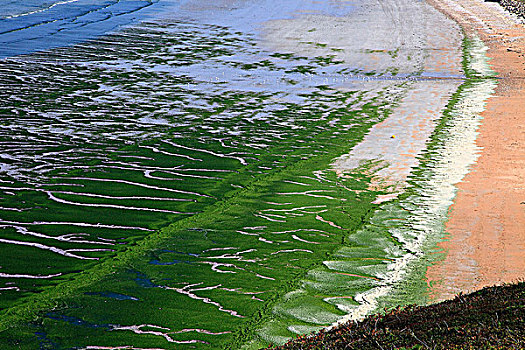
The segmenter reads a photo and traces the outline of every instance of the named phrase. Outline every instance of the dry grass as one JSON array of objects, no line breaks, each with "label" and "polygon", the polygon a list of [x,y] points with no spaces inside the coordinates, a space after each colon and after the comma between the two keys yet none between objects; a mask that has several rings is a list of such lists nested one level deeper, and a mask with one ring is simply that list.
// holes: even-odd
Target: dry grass
[{"label": "dry grass", "polygon": [[299,337],[282,346],[268,349],[294,350],[319,349],[346,349],[473,349],[525,349],[525,281],[511,285],[486,288],[468,295],[458,295],[455,299],[423,307],[413,306],[391,310],[382,315],[373,315],[358,323],[350,322],[333,329],[313,335]]}]

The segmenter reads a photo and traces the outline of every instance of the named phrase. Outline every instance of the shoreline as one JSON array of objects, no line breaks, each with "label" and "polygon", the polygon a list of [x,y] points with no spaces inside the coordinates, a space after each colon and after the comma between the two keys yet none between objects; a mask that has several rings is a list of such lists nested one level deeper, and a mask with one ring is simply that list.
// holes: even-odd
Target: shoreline
[{"label": "shoreline", "polygon": [[438,300],[448,299],[461,292],[466,292],[497,284],[513,282],[523,279],[525,268],[525,236],[522,232],[525,225],[525,188],[519,185],[525,183],[525,173],[523,165],[525,157],[525,131],[520,125],[525,125],[525,84],[522,79],[525,75],[525,61],[523,54],[525,43],[525,26],[516,22],[512,15],[506,14],[499,5],[473,1],[460,0],[455,2],[436,0],[431,3],[459,23],[467,33],[475,33],[488,47],[487,56],[492,59],[490,65],[500,79],[494,95],[488,99],[476,143],[481,152],[477,161],[466,176],[457,186],[458,192],[445,227],[446,236],[438,246],[448,253],[443,260],[428,268],[427,275],[433,299]]},{"label": "shoreline", "polygon": [[[60,111],[67,121],[68,105],[85,114],[104,111],[105,102],[95,98],[123,91],[107,104],[123,103],[122,120],[136,126],[145,120],[127,117],[168,106],[179,112],[173,119],[148,113],[145,119],[178,126],[168,131],[192,142],[166,142],[162,128],[144,144],[132,138],[138,148],[127,147],[129,139],[114,139],[108,147],[118,167],[99,173],[92,164],[63,164],[64,176],[74,184],[54,183],[66,197],[50,197],[55,209],[71,204],[96,210],[131,210],[132,215],[113,216],[111,225],[132,225],[141,218],[137,212],[153,211],[192,215],[158,219],[114,253],[86,256],[99,261],[67,276],[46,274],[5,274],[25,270],[18,265],[2,270],[7,277],[60,277],[1,311],[0,344],[36,344],[44,340],[32,337],[35,330],[60,346],[94,348],[101,345],[155,347],[174,345],[196,348],[211,346],[249,349],[290,338],[348,317],[360,318],[391,301],[413,302],[414,298],[428,299],[425,276],[429,253],[441,236],[458,185],[477,158],[476,134],[487,95],[495,83],[488,69],[465,79],[464,85],[449,79],[468,63],[471,73],[487,66],[483,45],[469,47],[478,55],[461,61],[461,27],[426,2],[388,0],[354,13],[354,17],[304,14],[268,22],[264,29],[280,46],[273,51],[259,48],[250,31],[235,33],[209,25],[231,11],[202,8],[199,2],[186,13],[200,13],[201,23],[182,30],[190,40],[179,45],[179,24],[158,22],[78,51],[56,50],[67,57],[65,68],[83,66],[82,76],[94,83],[79,94],[95,104],[79,104],[74,82],[54,84],[63,97]],[[361,162],[388,161],[390,165],[371,173],[352,170]],[[377,80],[331,81],[334,73],[376,76]],[[378,188],[376,178],[391,185],[407,184],[399,198],[387,188]],[[95,59],[110,48],[115,66],[103,66]],[[20,100],[35,101],[41,96],[36,82]],[[170,196],[184,204],[157,207],[153,200]],[[183,69],[173,68],[174,52],[193,64]],[[161,97],[176,92],[186,104],[169,104]],[[84,177],[68,177],[78,165],[93,171]],[[127,185],[148,189],[130,192],[134,197],[114,197],[115,193],[128,192]],[[356,30],[365,40],[342,46]],[[387,34],[372,37],[370,19]],[[34,228],[32,213],[13,207]],[[231,79],[223,72],[250,74],[246,80]],[[380,145],[382,159],[364,157]],[[83,192],[63,191],[78,185],[92,184]],[[289,79],[272,85],[266,78],[276,75]],[[202,72],[217,77],[222,70],[222,80],[200,79]],[[141,70],[152,52],[157,52],[154,63]],[[92,133],[110,131],[121,136],[121,129],[96,129]],[[422,76],[423,80],[400,79],[404,74]],[[45,224],[72,224],[61,217]],[[54,73],[50,82],[64,80],[61,71]],[[141,200],[143,208],[118,200]],[[115,187],[93,185],[90,181],[119,184]],[[123,168],[131,156],[137,159],[132,168]],[[82,225],[98,228],[100,222],[87,220]],[[144,87],[158,91],[159,95],[143,94]],[[345,158],[338,172],[332,161]],[[125,65],[138,75],[117,71]],[[95,204],[90,198],[102,198],[109,201]],[[54,110],[55,106],[44,104],[41,111]],[[73,245],[70,251],[89,251]],[[237,12],[238,18],[247,13],[250,8]],[[215,57],[218,48],[228,55]],[[9,283],[9,290],[24,289]],[[243,27],[246,23],[239,18],[236,26]],[[113,76],[104,84],[97,79]],[[71,237],[69,230],[57,238]],[[86,141],[100,141],[90,134]],[[313,80],[303,74],[312,70]],[[171,225],[160,228],[169,218]]]}]

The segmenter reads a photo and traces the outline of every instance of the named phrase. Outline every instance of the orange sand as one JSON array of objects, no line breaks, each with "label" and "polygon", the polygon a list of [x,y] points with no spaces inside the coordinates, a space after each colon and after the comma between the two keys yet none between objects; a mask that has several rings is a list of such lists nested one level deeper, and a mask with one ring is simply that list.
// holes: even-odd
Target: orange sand
[{"label": "orange sand", "polygon": [[525,279],[525,25],[513,22],[498,9],[495,4],[471,0],[431,0],[433,5],[456,20],[466,31],[476,33],[489,47],[487,54],[492,59],[490,63],[501,78],[495,95],[488,100],[477,142],[482,149],[482,153],[470,172],[458,186],[458,193],[446,227],[447,237],[440,245],[448,254],[444,260],[430,267],[427,272],[427,278],[432,287],[432,296],[438,300],[450,298],[461,292],[473,291],[486,286]]}]

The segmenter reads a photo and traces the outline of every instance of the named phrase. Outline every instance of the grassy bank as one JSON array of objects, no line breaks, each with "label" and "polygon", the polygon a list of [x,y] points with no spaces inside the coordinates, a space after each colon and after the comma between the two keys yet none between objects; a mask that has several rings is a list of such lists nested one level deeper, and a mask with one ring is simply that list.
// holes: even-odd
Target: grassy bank
[{"label": "grassy bank", "polygon": [[508,11],[515,14],[520,17],[525,18],[525,1],[521,0],[498,0],[500,1],[496,1]]},{"label": "grassy bank", "polygon": [[525,282],[518,284],[486,288],[468,295],[458,295],[455,299],[424,307],[412,306],[390,310],[382,314],[370,316],[358,323],[350,322],[333,329],[321,332],[316,335],[300,337],[282,346],[273,349],[439,349],[522,349],[525,345]]}]

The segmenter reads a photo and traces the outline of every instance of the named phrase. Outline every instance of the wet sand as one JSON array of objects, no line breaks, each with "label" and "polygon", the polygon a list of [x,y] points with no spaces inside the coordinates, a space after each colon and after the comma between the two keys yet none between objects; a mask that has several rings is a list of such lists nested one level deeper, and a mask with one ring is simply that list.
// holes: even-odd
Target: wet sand
[{"label": "wet sand", "polygon": [[445,107],[452,94],[460,86],[460,81],[451,79],[447,81],[421,81],[415,82],[399,105],[387,119],[375,125],[365,139],[348,154],[337,159],[333,165],[337,172],[342,172],[357,168],[368,161],[380,162],[381,169],[373,173],[378,186],[388,186],[391,193],[384,197],[378,198],[377,203],[396,198],[406,185],[406,181],[413,170],[419,163],[418,157],[424,149],[435,127],[436,121],[440,118]]},{"label": "wet sand", "polygon": [[389,1],[352,2],[353,10],[345,16],[334,17],[322,14],[303,14],[290,19],[268,21],[263,26],[263,45],[269,49],[278,51],[293,52],[298,55],[313,57],[322,56],[333,56],[334,60],[342,61],[350,67],[387,76],[391,75],[419,74],[430,77],[457,77],[462,75],[461,64],[461,32],[459,27],[451,20],[426,3],[407,0],[387,0]]},{"label": "wet sand", "polygon": [[478,35],[489,48],[487,55],[492,59],[490,63],[501,79],[494,95],[488,100],[476,144],[482,150],[477,162],[462,182],[457,185],[458,193],[450,212],[450,218],[446,225],[446,236],[440,245],[447,253],[444,260],[428,268],[427,277],[432,287],[432,296],[438,300],[450,298],[458,293],[476,290],[486,286],[523,280],[525,274],[525,25],[519,23],[517,18],[505,12],[497,4],[468,0],[449,1],[445,0],[430,1],[439,9],[453,18],[468,32]]},{"label": "wet sand", "polygon": [[[307,57],[330,56],[350,67],[359,67],[362,81],[354,77],[354,84],[360,84],[360,90],[376,91],[388,81],[406,83],[402,86],[388,88],[404,91],[404,96],[388,118],[373,127],[362,142],[352,149],[350,153],[335,160],[332,168],[339,173],[355,169],[368,162],[378,162],[380,170],[373,172],[379,187],[389,187],[393,193],[378,199],[377,203],[392,199],[406,186],[406,180],[418,163],[418,157],[425,148],[430,136],[448,101],[462,81],[461,50],[461,28],[453,21],[425,2],[416,2],[408,0],[391,0],[391,1],[355,3],[352,11],[345,16],[337,17],[318,14],[303,14],[290,19],[283,19],[266,22],[263,26],[263,45],[271,50],[290,52]],[[363,73],[373,72],[382,78],[376,81],[370,80]],[[426,80],[409,81],[405,78],[412,75]]]},{"label": "wet sand", "polygon": [[[375,286],[351,296],[325,298],[325,302],[335,305],[347,314],[334,324],[359,319],[378,308],[393,291],[395,285],[404,283],[407,271],[424,253],[423,243],[427,237],[439,234],[454,193],[452,186],[443,186],[434,191],[432,179],[441,178],[444,171],[448,179],[453,178],[456,170],[450,168],[451,164],[436,164],[436,174],[420,186],[433,189],[413,196],[409,205],[397,207],[396,202],[387,203],[410,186],[407,181],[413,170],[418,167],[420,158],[450,98],[463,81],[461,41],[462,37],[461,28],[452,20],[425,2],[404,0],[353,2],[354,9],[346,16],[334,17],[323,14],[302,13],[291,18],[268,21],[262,27],[262,43],[269,51],[288,52],[312,58],[330,56],[349,67],[343,77],[351,82],[353,87],[385,100],[402,93],[385,119],[372,127],[361,142],[348,153],[334,160],[331,168],[342,177],[363,166],[375,176],[372,186],[390,192],[376,198],[374,202],[383,206],[370,220],[370,224],[348,238],[357,245],[349,250],[343,247],[333,254],[334,260],[326,261],[326,265],[330,270],[337,268],[358,277],[365,273],[373,275]],[[384,259],[382,264],[354,266],[346,261],[350,256],[354,259]],[[396,225],[384,219],[396,216]],[[394,240],[402,244],[395,247],[391,245]],[[318,312],[310,307],[308,315]],[[381,165],[368,169],[371,163]],[[381,87],[388,94],[380,95]],[[341,89],[349,88],[342,83]]]}]

